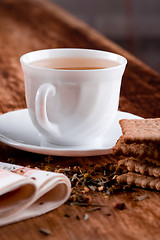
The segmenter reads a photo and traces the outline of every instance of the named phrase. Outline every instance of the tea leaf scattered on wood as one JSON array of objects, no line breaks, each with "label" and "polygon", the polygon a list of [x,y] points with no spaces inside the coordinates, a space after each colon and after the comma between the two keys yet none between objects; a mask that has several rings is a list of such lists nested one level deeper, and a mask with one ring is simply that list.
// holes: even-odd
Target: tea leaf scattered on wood
[{"label": "tea leaf scattered on wood", "polygon": [[70,218],[70,215],[68,214],[64,214],[64,215],[66,218]]},{"label": "tea leaf scattered on wood", "polygon": [[116,203],[116,205],[114,207],[115,209],[122,210],[126,209],[126,207],[125,203]]},{"label": "tea leaf scattered on wood", "polygon": [[87,214],[85,214],[84,217],[84,221],[87,221],[89,219],[89,215]]},{"label": "tea leaf scattered on wood", "polygon": [[79,220],[80,220],[80,219],[79,215],[76,215],[76,219]]},{"label": "tea leaf scattered on wood", "polygon": [[85,210],[88,212],[91,212],[96,211],[101,209],[101,207],[97,207],[89,209]]},{"label": "tea leaf scattered on wood", "polygon": [[[52,171],[65,174],[70,180],[71,181],[72,191],[70,197],[68,201],[70,203],[75,203],[73,202],[80,203],[76,205],[82,206],[85,206],[81,203],[90,204],[91,204],[92,200],[91,194],[92,196],[94,192],[101,192],[109,195],[121,190],[123,190],[123,185],[117,184],[115,175],[116,177],[118,174],[122,174],[123,170],[119,167],[117,167],[117,164],[112,163],[108,163],[104,166],[100,165],[96,165],[92,164],[88,170],[85,170],[78,166],[67,167],[63,168],[59,166],[57,166],[54,170],[52,166]],[[48,171],[51,170],[51,166],[49,165],[47,165],[42,167],[46,170]],[[53,160],[52,156],[47,158],[46,157],[45,162],[49,162]]]},{"label": "tea leaf scattered on wood", "polygon": [[51,232],[49,230],[42,228],[39,229],[39,230],[42,234],[47,235],[51,235]]},{"label": "tea leaf scattered on wood", "polygon": [[142,195],[136,198],[138,199],[135,200],[140,201],[141,201],[149,197],[148,196],[147,194],[144,195]]}]

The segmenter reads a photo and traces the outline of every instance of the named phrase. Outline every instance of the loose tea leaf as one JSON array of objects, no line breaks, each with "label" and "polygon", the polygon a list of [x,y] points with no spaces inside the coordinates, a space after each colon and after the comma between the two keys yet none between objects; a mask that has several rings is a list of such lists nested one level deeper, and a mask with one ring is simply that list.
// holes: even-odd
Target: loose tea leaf
[{"label": "loose tea leaf", "polygon": [[[43,165],[44,170],[48,171],[52,171],[65,174],[70,180],[71,181],[72,191],[70,197],[68,201],[70,203],[76,203],[80,206],[84,206],[84,204],[90,205],[92,201],[92,199],[91,195],[92,195],[97,192],[100,192],[104,194],[110,195],[118,191],[124,190],[124,185],[122,184],[118,184],[116,180],[117,175],[121,175],[121,174],[126,172],[125,168],[118,167],[117,164],[113,163],[108,163],[104,166],[96,164],[98,165],[91,164],[89,169],[87,170],[82,169],[80,166],[76,166],[61,168],[63,167],[58,166],[55,168],[51,167],[51,165]],[[53,159],[52,157],[47,157],[49,158],[45,158],[45,162],[49,164]]]},{"label": "loose tea leaf", "polygon": [[89,219],[89,215],[87,214],[85,214],[84,217],[84,221],[88,220]]},{"label": "loose tea leaf", "polygon": [[76,219],[79,220],[80,220],[80,219],[79,215],[76,215]]},{"label": "loose tea leaf", "polygon": [[122,210],[126,209],[126,207],[125,203],[117,203],[114,207],[115,209]]},{"label": "loose tea leaf", "polygon": [[91,212],[96,211],[101,209],[101,207],[96,207],[94,208],[85,210],[88,212]]},{"label": "loose tea leaf", "polygon": [[142,195],[138,197],[137,196],[137,201],[141,201],[149,197],[148,196],[147,194],[143,195]]},{"label": "loose tea leaf", "polygon": [[40,228],[39,230],[42,234],[46,235],[50,235],[52,233],[48,230],[43,228]]},{"label": "loose tea leaf", "polygon": [[64,214],[65,217],[70,218],[70,215],[68,214]]}]

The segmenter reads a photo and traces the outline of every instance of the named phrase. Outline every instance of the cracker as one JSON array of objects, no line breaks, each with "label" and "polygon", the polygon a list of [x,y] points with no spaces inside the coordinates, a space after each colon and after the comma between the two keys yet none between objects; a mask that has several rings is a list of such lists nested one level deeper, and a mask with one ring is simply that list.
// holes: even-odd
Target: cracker
[{"label": "cracker", "polygon": [[135,173],[129,172],[124,174],[123,174],[116,177],[116,181],[120,184],[126,184],[135,186],[143,188],[157,189],[156,190],[160,191],[160,178],[157,178],[143,175]]},{"label": "cracker", "polygon": [[130,143],[137,142],[135,143],[148,142],[155,142],[160,143],[160,118],[151,118],[149,119],[123,119],[118,122],[120,123],[122,130],[123,134],[123,138],[126,143]]},{"label": "cracker", "polygon": [[141,162],[140,162],[133,158],[128,158],[121,160],[118,162],[118,166],[121,167],[125,168],[127,171],[132,172],[141,173],[139,174],[153,176],[157,178],[159,178],[160,176],[160,167],[158,167],[155,165],[151,163]]},{"label": "cracker", "polygon": [[160,163],[159,159],[149,158],[145,157],[147,158],[140,158],[136,157],[136,158],[132,156],[127,157],[125,156],[121,156],[120,155],[119,160],[126,160],[127,162],[128,158],[130,160],[136,160],[138,162],[148,164],[152,164],[158,167],[160,167]]},{"label": "cracker", "polygon": [[128,156],[132,156],[142,158],[148,157],[149,158],[160,159],[160,145],[152,142],[146,143],[134,143],[128,144],[124,142],[123,136],[121,136],[114,147],[113,148],[113,153],[119,156],[121,155]]},{"label": "cracker", "polygon": [[[160,166],[160,162],[159,159],[149,158],[145,158],[143,159],[146,163],[148,163],[146,162],[151,163],[157,166]],[[137,161],[143,161],[141,159],[137,158]]]}]

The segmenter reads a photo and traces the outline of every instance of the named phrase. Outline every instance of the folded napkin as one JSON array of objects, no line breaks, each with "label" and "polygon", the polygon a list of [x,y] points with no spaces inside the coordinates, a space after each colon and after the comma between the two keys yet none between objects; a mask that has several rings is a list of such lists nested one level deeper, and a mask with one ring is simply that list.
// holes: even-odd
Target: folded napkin
[{"label": "folded napkin", "polygon": [[69,197],[71,192],[71,187],[70,180],[63,174],[33,169],[16,165],[9,164],[0,162],[0,226],[38,216],[54,209],[58,207],[64,203]]}]

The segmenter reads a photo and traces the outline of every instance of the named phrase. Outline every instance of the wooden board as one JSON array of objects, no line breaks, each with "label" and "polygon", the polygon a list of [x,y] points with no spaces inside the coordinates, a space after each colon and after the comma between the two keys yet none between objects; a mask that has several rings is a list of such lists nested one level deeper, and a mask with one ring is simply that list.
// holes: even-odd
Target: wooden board
[{"label": "wooden board", "polygon": [[[160,117],[160,109],[159,105],[160,99],[160,75],[120,47],[71,15],[54,4],[46,1],[38,0],[1,0],[0,5],[0,110],[0,114],[10,111],[26,107],[25,100],[23,77],[19,60],[20,56],[25,53],[33,50],[59,47],[86,48],[98,49],[115,52],[120,54],[127,58],[128,62],[127,68],[123,79],[120,102],[120,110],[127,111],[143,117]],[[44,239],[44,235],[38,231],[42,227],[51,231],[51,235],[45,237],[48,239],[54,239],[58,240],[67,239],[77,240],[102,239],[159,239],[160,235],[160,193],[152,191],[138,190],[129,193],[123,192],[108,198],[104,195],[100,193],[93,194],[93,203],[106,205],[99,210],[92,212],[87,212],[87,207],[72,206],[65,204],[59,208],[45,215],[32,219],[0,228],[0,240],[6,240],[11,239],[15,240],[22,239]],[[0,161],[7,161],[8,158],[14,158],[14,161],[19,164],[35,166],[45,166],[45,156],[36,154],[28,153],[8,147],[1,143],[0,146]],[[71,166],[78,165],[85,169],[91,168],[90,164],[104,164],[110,161],[117,161],[111,156],[100,156],[98,157],[80,158],[54,157],[53,166]],[[117,210],[113,207],[119,202],[123,202],[127,205],[125,211]],[[142,201],[137,201],[137,197],[147,193],[148,198]],[[85,212],[89,215],[89,219],[85,222],[84,217]],[[66,213],[70,217],[65,217]],[[78,215],[80,219],[76,219]]]}]

